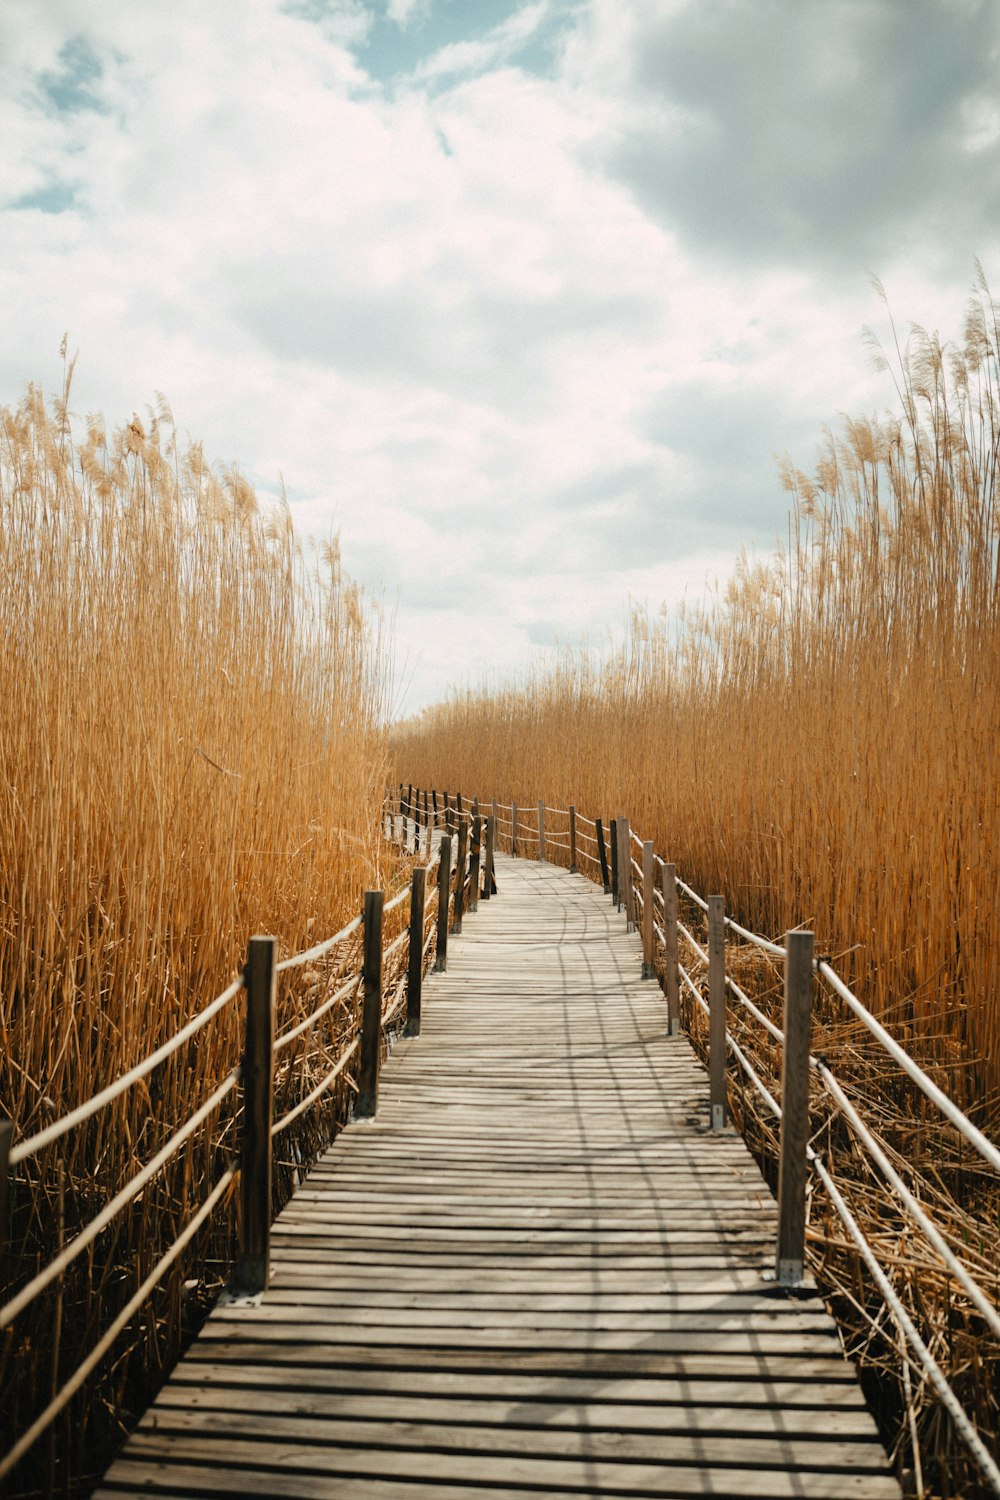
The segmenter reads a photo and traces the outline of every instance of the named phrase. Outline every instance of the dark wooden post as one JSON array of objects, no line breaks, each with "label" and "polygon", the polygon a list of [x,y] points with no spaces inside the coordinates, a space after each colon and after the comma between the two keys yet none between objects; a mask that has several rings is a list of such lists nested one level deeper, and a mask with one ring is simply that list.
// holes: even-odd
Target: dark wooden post
[{"label": "dark wooden post", "polygon": [[517,857],[517,841],[518,821],[519,817],[517,804],[515,800],[512,804],[511,815],[511,853],[512,857]]},{"label": "dark wooden post", "polygon": [[495,889],[494,865],[495,859],[495,837],[496,823],[495,800],[494,810],[487,819],[486,828],[486,843],[485,864],[482,896],[484,900],[489,900]]},{"label": "dark wooden post", "polygon": [[726,993],[725,970],[725,922],[724,899],[721,895],[708,897],[709,1004],[710,1014],[709,1033],[709,1060],[711,1127],[714,1132],[724,1129],[727,1122],[726,1075]]},{"label": "dark wooden post", "polygon": [[596,818],[596,832],[603,889],[605,894],[610,894],[612,888],[609,877],[607,854],[605,842],[603,823],[601,818]]},{"label": "dark wooden post", "polygon": [[436,789],[432,789],[432,803],[433,825],[436,829],[439,825],[437,792]]},{"label": "dark wooden post", "polygon": [[642,978],[651,979],[655,977],[654,887],[654,857],[653,842],[644,840],[642,851],[642,935],[643,955]]},{"label": "dark wooden post", "polygon": [[452,932],[457,935],[461,933],[464,904],[464,891],[466,856],[468,835],[468,823],[463,815],[458,821],[458,841],[453,908]]},{"label": "dark wooden post", "polygon": [[240,1159],[241,1224],[233,1287],[239,1294],[260,1294],[268,1285],[272,1189],[273,1049],[275,1022],[276,966],[277,939],[259,934],[250,939],[244,977],[246,994],[245,1039],[242,1063],[243,1113]]},{"label": "dark wooden post", "polygon": [[482,821],[478,809],[478,801],[475,801],[471,828],[469,883],[469,899],[468,908],[471,914],[477,911],[480,892],[482,837]]},{"label": "dark wooden post", "polygon": [[544,805],[543,801],[539,800],[537,804],[538,836],[539,861],[544,862],[546,857],[545,846]]},{"label": "dark wooden post", "polygon": [[569,805],[569,841],[570,863],[570,873],[577,873],[577,810],[574,804]]},{"label": "dark wooden post", "polygon": [[7,1272],[7,1253],[9,1200],[9,1157],[13,1134],[13,1123],[11,1119],[0,1116],[0,1284],[4,1284]]},{"label": "dark wooden post", "polygon": [[617,832],[617,819],[610,819],[610,835],[612,866],[611,875],[611,890],[612,900],[617,909],[620,905],[619,886],[619,844]]},{"label": "dark wooden post", "polygon": [[454,830],[454,814],[451,806],[448,792],[444,792],[445,804],[445,826],[450,835]]},{"label": "dark wooden post", "polygon": [[662,884],[664,903],[665,966],[665,984],[668,1007],[668,1035],[675,1036],[680,1034],[680,997],[679,990],[676,871],[673,863],[663,865]]},{"label": "dark wooden post", "polygon": [[811,1039],[813,976],[813,933],[806,930],[786,933],[784,1020],[778,1202],[779,1224],[776,1258],[776,1277],[781,1286],[801,1285],[804,1270],[805,1198],[809,1128],[809,1055]]},{"label": "dark wooden post", "polygon": [[407,1005],[405,1035],[409,1037],[419,1036],[420,1031],[423,963],[423,931],[427,870],[425,866],[416,866],[412,873],[409,931]]},{"label": "dark wooden post", "polygon": [[436,972],[444,972],[447,967],[447,950],[450,892],[452,840],[450,833],[444,833],[440,841],[439,850],[438,895],[435,966]]},{"label": "dark wooden post", "polygon": [[421,795],[419,788],[416,791],[416,798],[412,809],[413,819],[413,854],[419,856],[420,850],[421,809],[420,802]]},{"label": "dark wooden post", "polygon": [[357,1118],[373,1118],[377,1111],[381,1037],[382,985],[382,926],[384,895],[380,890],[365,891],[364,907],[363,1003],[360,1060],[354,1113]]},{"label": "dark wooden post", "polygon": [[629,823],[627,817],[619,816],[616,821],[616,825],[619,847],[618,858],[619,880],[619,907],[624,906],[626,918],[626,930],[631,931],[634,925],[633,918],[631,851],[631,839]]}]

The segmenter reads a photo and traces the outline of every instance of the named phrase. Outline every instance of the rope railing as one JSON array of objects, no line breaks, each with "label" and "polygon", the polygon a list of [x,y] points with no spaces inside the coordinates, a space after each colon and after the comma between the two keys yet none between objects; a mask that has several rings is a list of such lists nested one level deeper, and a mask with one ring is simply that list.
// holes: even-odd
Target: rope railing
[{"label": "rope railing", "polygon": [[357,916],[335,934],[310,948],[286,958],[276,965],[276,971],[280,973],[312,963],[325,956],[337,946],[347,941],[361,926],[361,917]]},{"label": "rope railing", "polygon": [[308,1095],[271,1126],[272,1139],[283,1131],[304,1113],[328,1091],[331,1084],[341,1073],[350,1059],[357,1051],[360,1045],[360,1038],[355,1038],[339,1059]]},{"label": "rope railing", "polygon": [[[0,1199],[6,1192],[6,1173],[81,1126],[170,1059],[245,990],[246,1032],[243,1059],[154,1154],[57,1253],[0,1307],[0,1330],[9,1327],[88,1250],[108,1227],[186,1147],[238,1085],[242,1085],[240,1151],[191,1219],[161,1255],[152,1271],[70,1377],[0,1459],[0,1478],[12,1472],[92,1375],[123,1330],[235,1182],[240,1182],[243,1206],[232,1286],[239,1291],[260,1291],[267,1285],[272,1197],[272,1143],[324,1099],[343,1076],[357,1108],[365,1097],[371,1114],[372,1076],[377,1080],[381,1036],[405,1007],[407,1035],[418,1036],[422,977],[436,943],[435,967],[445,968],[450,913],[456,914],[455,930],[460,930],[462,908],[476,909],[480,873],[491,875],[495,830],[492,818],[481,821],[487,829],[485,871],[478,865],[453,863],[450,832],[434,830],[438,846],[387,901],[379,891],[366,895],[365,910],[330,937],[279,962],[274,938],[252,938],[244,971],[171,1038],[91,1098],[35,1134],[9,1145],[12,1126],[0,1118]],[[363,1014],[353,1037],[300,1100],[274,1119],[274,1061],[281,1052],[310,1033],[338,1005],[361,993],[367,1001],[373,990],[379,999],[373,1026]],[[349,973],[322,1002],[279,1034],[273,1035],[277,977],[328,957],[360,932],[365,942],[362,969]],[[472,833],[476,860],[481,859],[479,818],[450,810],[462,838]],[[410,919],[383,948],[382,919],[410,903]],[[408,951],[387,1007],[382,1000],[382,966],[403,956]],[[281,1088],[325,1048],[321,1046],[281,1071]],[[427,896],[426,883],[433,876],[436,884]]]},{"label": "rope railing", "polygon": [[236,1178],[238,1169],[230,1168],[225,1171],[195,1215],[175,1239],[87,1356],[30,1426],[0,1460],[0,1479],[6,1478],[64,1409],[111,1349],[119,1335],[147,1300],[166,1272],[176,1261],[201,1227],[205,1224]]},{"label": "rope railing", "polygon": [[47,1147],[121,1096],[136,1083],[145,1078],[202,1029],[208,1021],[233,1000],[243,987],[243,979],[241,975],[168,1041],[112,1083],[69,1113],[29,1138],[12,1146],[9,1155],[9,1164],[13,1166]]},{"label": "rope railing", "polygon": [[[871,1013],[826,960],[812,958],[812,934],[793,928],[781,943],[760,934],[725,913],[722,898],[703,898],[621,818],[608,823],[543,803],[512,808],[511,832],[532,858],[547,859],[546,844],[554,845],[563,859],[568,841],[574,862],[586,863],[631,922],[635,915],[642,926],[644,976],[653,977],[657,952],[669,1002],[672,985],[689,997],[696,1013],[709,1021],[708,1054],[714,1129],[727,1121],[726,1082],[721,1055],[729,1055],[770,1118],[780,1124],[780,1178],[792,1184],[779,1195],[779,1236],[775,1255],[778,1280],[793,1286],[804,1276],[808,1184],[822,1191],[872,1276],[884,1308],[923,1383],[933,1389],[992,1493],[1000,1495],[1000,1473],[935,1356],[933,1343],[923,1338],[851,1209],[829,1166],[811,1145],[809,1074],[817,1075],[827,1099],[905,1216],[992,1335],[1000,1337],[995,1279],[989,1267],[976,1265],[970,1247],[952,1243],[891,1161],[884,1144],[834,1076],[827,1059],[810,1052],[813,975],[818,976],[944,1118],[994,1171],[1000,1172],[1000,1152]],[[726,935],[781,963],[785,969],[785,1026],[779,1026],[726,969]],[[726,1022],[726,1000],[733,1002],[752,1037],[758,1027],[764,1058],[774,1046],[785,1060],[780,1103],[751,1056]],[[676,911],[678,894],[707,919],[709,942],[704,947]],[[705,970],[697,981],[677,956],[677,940],[683,941]],[[571,827],[556,834],[543,821],[544,815],[569,817]],[[789,1164],[797,1156],[801,1165],[786,1172],[786,1153]],[[633,846],[642,853],[642,861],[632,855]]]}]

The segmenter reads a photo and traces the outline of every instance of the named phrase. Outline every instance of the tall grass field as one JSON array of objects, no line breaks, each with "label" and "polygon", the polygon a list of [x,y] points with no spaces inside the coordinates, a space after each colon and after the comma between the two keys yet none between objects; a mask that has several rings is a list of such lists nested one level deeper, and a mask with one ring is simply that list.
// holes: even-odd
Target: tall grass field
[{"label": "tall grass field", "polygon": [[[181,449],[166,406],[109,434],[101,419],[70,420],[70,366],[59,398],[49,403],[32,387],[16,410],[0,410],[0,637],[3,641],[0,740],[0,1103],[22,1138],[65,1113],[148,1055],[233,980],[253,931],[274,932],[285,954],[336,930],[358,910],[362,889],[385,881],[380,816],[386,773],[385,721],[391,651],[380,616],[341,574],[335,543],[314,554],[301,549],[283,504],[266,513],[239,471],[211,469],[197,444]],[[232,1111],[226,1104],[182,1159],[153,1182],[66,1276],[0,1336],[3,1432],[18,1434],[90,1347],[202,1200],[235,1148]],[[236,1007],[230,1007],[175,1058],[86,1124],[17,1169],[12,1189],[7,1268],[16,1287],[111,1196],[234,1067],[241,1045]],[[19,1481],[25,1493],[70,1493],[105,1456],[176,1354],[178,1331],[225,1276],[234,1230],[231,1210],[195,1246],[105,1362],[100,1378],[37,1445]],[[295,993],[285,985],[278,1004],[295,1007]]]},{"label": "tall grass field", "polygon": [[1000,345],[996,311],[983,284],[969,307],[962,340],[950,349],[918,329],[900,360],[898,415],[849,421],[824,441],[812,476],[786,466],[782,477],[791,497],[791,546],[762,559],[744,557],[723,592],[678,621],[637,612],[618,651],[568,650],[552,669],[529,672],[500,688],[465,691],[396,728],[393,745],[398,780],[535,804],[534,799],[613,816],[620,811],[701,890],[722,891],[741,918],[770,934],[806,924],[882,1017],[946,1066],[945,1082],[978,1116],[995,1117],[1000,1066],[1000,793],[996,758],[1000,732],[1000,510],[997,477],[1000,442]]},{"label": "tall grass field", "polygon": [[[701,894],[721,893],[736,920],[773,938],[798,925],[814,929],[817,947],[900,1042],[993,1140],[1000,1138],[1000,515],[1000,315],[980,279],[958,344],[947,347],[918,328],[893,358],[900,408],[895,415],[846,421],[823,440],[814,474],[782,469],[791,504],[789,545],[764,558],[743,557],[726,588],[678,618],[634,612],[621,647],[566,649],[555,665],[453,696],[394,730],[395,780],[520,805],[531,821],[536,801],[606,819],[622,815]],[[818,1000],[813,1038],[956,1251],[970,1257],[996,1298],[996,1179],[843,1007]],[[812,1198],[809,1257],[863,1380],[892,1459],[918,1494],[955,1497],[981,1494],[979,1474],[925,1378],[912,1372],[879,1292],[823,1193]],[[915,1325],[941,1359],[988,1449],[996,1445],[1000,1407],[1000,1346],[892,1201],[882,1180],[814,1089],[813,1128],[870,1243],[877,1246]],[[731,1069],[735,1119],[774,1183],[778,1137],[774,1122]],[[742,986],[781,1025],[781,968],[746,947],[729,953]],[[771,1092],[780,1090],[780,1050],[733,1005],[729,1024]],[[696,1008],[686,1001],[685,1021],[703,1055],[708,1038]],[[684,919],[704,937],[699,910],[688,903]]]}]

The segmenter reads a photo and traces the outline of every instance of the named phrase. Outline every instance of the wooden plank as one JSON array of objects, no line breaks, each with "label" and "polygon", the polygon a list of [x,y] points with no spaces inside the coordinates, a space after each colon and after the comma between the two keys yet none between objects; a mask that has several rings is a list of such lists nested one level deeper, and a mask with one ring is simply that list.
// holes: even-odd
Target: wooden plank
[{"label": "wooden plank", "polygon": [[[615,1495],[635,1498],[714,1494],[771,1500],[807,1496],[814,1500],[899,1500],[899,1487],[886,1476],[868,1472],[822,1471],[808,1474],[783,1462],[780,1442],[772,1446],[775,1462],[767,1468],[726,1467],[701,1454],[697,1463],[690,1465],[592,1459],[587,1451],[558,1458],[509,1453],[445,1452],[423,1449],[418,1455],[404,1447],[342,1448],[324,1443],[300,1444],[263,1439],[162,1434],[137,1432],[129,1444],[129,1468],[116,1466],[121,1480],[146,1493],[158,1467],[168,1476],[179,1465],[193,1466],[208,1494],[217,1494],[220,1465],[241,1470],[241,1494],[330,1495],[329,1481],[351,1482],[351,1494],[367,1492],[370,1479],[411,1482],[416,1462],[423,1485],[447,1486],[449,1498],[456,1484],[487,1486],[506,1495],[527,1487],[534,1497],[540,1488],[586,1495]],[[326,1488],[303,1488],[300,1477],[322,1481]],[[429,1488],[426,1493],[441,1495],[441,1489]]]},{"label": "wooden plank", "polygon": [[855,1378],[814,1288],[786,1293],[764,1278],[774,1263],[777,1209],[744,1145],[732,1132],[712,1133],[707,1078],[684,1037],[666,1035],[668,1014],[658,986],[643,982],[641,944],[596,887],[537,860],[515,860],[496,854],[499,897],[471,912],[448,946],[447,969],[423,979],[420,1037],[398,1044],[383,1064],[378,1116],[350,1124],[273,1226],[271,1288],[259,1306],[218,1307],[96,1495],[140,1494],[202,1500],[206,1495],[353,1496],[369,1500],[479,1497],[689,1496],[899,1500]]}]

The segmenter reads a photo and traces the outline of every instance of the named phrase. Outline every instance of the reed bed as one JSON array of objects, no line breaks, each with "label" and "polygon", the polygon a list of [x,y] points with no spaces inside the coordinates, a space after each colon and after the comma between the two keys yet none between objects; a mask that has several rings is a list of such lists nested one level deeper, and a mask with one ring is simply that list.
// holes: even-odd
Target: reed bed
[{"label": "reed bed", "polygon": [[[287,955],[338,929],[358,910],[363,888],[392,884],[400,859],[381,838],[389,648],[380,614],[341,572],[335,543],[309,553],[296,540],[286,504],[266,514],[238,469],[213,470],[197,444],[180,449],[167,406],[110,434],[100,418],[70,419],[70,364],[60,396],[49,404],[33,386],[16,409],[0,411],[0,632],[4,641],[0,754],[0,1105],[23,1138],[73,1108],[170,1038],[240,971],[251,932],[273,932]],[[207,1193],[234,1152],[236,1119],[231,1095],[183,1152],[52,1289],[0,1336],[4,1432],[19,1433],[98,1336]],[[230,1072],[240,1056],[241,1005],[231,1005],[162,1068],[72,1134],[15,1169],[8,1225],[8,1289],[24,1281],[135,1172]],[[235,1208],[230,1204],[203,1230],[88,1387],[22,1466],[11,1493],[81,1493],[136,1411],[140,1411],[228,1267]],[[351,996],[330,1012],[311,1050],[297,1046],[283,1054],[276,1087],[282,1108],[305,1093],[354,1032],[357,1012]],[[327,1102],[281,1138],[279,1196],[345,1112],[349,1086],[343,1078]],[[351,950],[337,950],[324,963],[282,976],[278,1029],[306,1013],[357,961]]]},{"label": "reed bed", "polygon": [[949,348],[916,329],[899,368],[902,415],[854,420],[825,438],[814,477],[785,467],[793,546],[765,559],[742,558],[724,593],[678,619],[634,613],[622,649],[568,651],[552,670],[531,672],[503,686],[460,693],[393,730],[397,780],[497,796],[532,810],[539,794],[554,804],[627,816],[703,890],[723,890],[734,913],[761,932],[811,924],[821,951],[841,953],[846,979],[861,986],[870,1005],[911,1037],[962,1045],[951,1081],[970,1108],[989,1113],[995,1106],[1000,1044],[1000,846],[994,836],[1000,804],[994,757],[1000,726],[1000,512],[996,481],[1000,427],[1000,348],[995,311],[983,287],[970,306],[962,344]]},{"label": "reed bed", "polygon": [[[396,779],[519,802],[530,820],[537,800],[608,817],[621,813],[699,890],[724,892],[728,911],[745,925],[772,936],[802,924],[872,1011],[989,1135],[1000,1131],[1000,794],[995,758],[1000,729],[1000,330],[1000,315],[980,272],[958,343],[947,346],[917,327],[893,355],[899,414],[849,420],[824,435],[814,475],[784,465],[781,477],[790,497],[789,545],[766,558],[743,556],[726,588],[678,617],[634,613],[621,648],[568,650],[553,669],[532,671],[503,685],[461,692],[394,730]],[[875,1381],[884,1433],[903,1466],[919,1464],[927,1494],[977,1493],[934,1399],[914,1385],[879,1315],[856,1254],[836,1237],[816,1235],[812,1252],[852,1348]],[[825,1040],[889,1143],[962,1244],[991,1246],[997,1218],[996,1183],[979,1176],[932,1124],[903,1078],[842,1027]],[[1000,1350],[956,1300],[947,1278],[913,1261],[908,1295],[935,1347],[947,1350],[984,1437],[996,1440]],[[857,1198],[868,1197],[865,1226],[879,1242],[902,1233],[879,1190],[857,1167]],[[767,1125],[757,1122],[758,1148],[770,1160]],[[840,1142],[838,1168],[850,1176],[852,1152]]]}]

